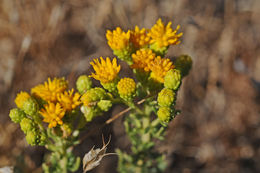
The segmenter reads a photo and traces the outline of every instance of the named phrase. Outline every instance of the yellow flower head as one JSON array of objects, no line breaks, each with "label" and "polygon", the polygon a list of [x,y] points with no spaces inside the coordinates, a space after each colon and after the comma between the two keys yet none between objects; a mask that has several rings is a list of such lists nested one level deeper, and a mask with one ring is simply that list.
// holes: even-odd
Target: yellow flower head
[{"label": "yellow flower head", "polygon": [[106,37],[108,41],[108,45],[110,46],[112,50],[121,50],[126,48],[129,44],[130,35],[130,31],[126,32],[123,32],[121,28],[119,27],[116,28],[116,29],[111,32],[110,30],[107,30]]},{"label": "yellow flower head", "polygon": [[147,72],[150,71],[149,63],[150,65],[153,60],[154,60],[156,55],[151,51],[153,50],[147,49],[139,49],[141,50],[136,50],[138,51],[134,54],[132,54],[132,58],[134,63],[133,64],[132,66],[131,64],[131,68],[138,69],[142,69]]},{"label": "yellow flower head", "polygon": [[118,93],[123,96],[130,96],[134,94],[136,89],[136,84],[134,80],[130,78],[122,78],[118,83],[117,87],[118,89]]},{"label": "yellow flower head", "polygon": [[158,45],[158,47],[166,47],[170,45],[176,45],[180,43],[179,38],[184,34],[182,33],[177,33],[180,27],[180,25],[179,24],[175,30],[174,30],[171,28],[172,22],[169,22],[166,27],[162,22],[161,19],[158,19],[157,23],[152,27],[148,34],[151,38],[150,43],[157,43]]},{"label": "yellow flower head", "polygon": [[113,81],[117,76],[120,70],[120,65],[117,66],[117,61],[115,57],[112,61],[107,57],[105,61],[101,56],[100,59],[100,63],[98,59],[94,59],[94,60],[95,61],[90,63],[94,69],[95,71],[95,73],[93,73],[89,76],[94,78],[102,83],[108,83]]},{"label": "yellow flower head", "polygon": [[159,56],[158,55],[150,65],[150,68],[152,72],[151,73],[151,78],[158,82],[162,83],[164,82],[164,78],[166,74],[169,70],[174,68],[174,66],[170,59],[166,58],[162,58]]},{"label": "yellow flower head", "polygon": [[50,128],[55,127],[58,125],[56,124],[62,125],[63,123],[62,118],[64,117],[65,113],[65,109],[58,103],[55,104],[51,102],[47,102],[49,103],[44,106],[45,109],[41,109],[40,114],[44,117],[43,121],[49,123],[48,127]]},{"label": "yellow flower head", "polygon": [[17,95],[15,99],[15,102],[18,108],[22,108],[25,101],[31,97],[27,92],[21,92],[18,94]]},{"label": "yellow flower head", "polygon": [[46,101],[56,102],[57,100],[57,96],[61,93],[66,90],[68,83],[64,78],[54,78],[52,82],[50,78],[48,78],[48,81],[44,82],[44,84],[37,85],[37,86],[31,89],[31,93],[41,98]]},{"label": "yellow flower head", "polygon": [[147,29],[143,28],[140,30],[138,26],[135,26],[135,30],[131,31],[131,35],[130,40],[134,45],[136,48],[140,48],[146,46],[144,45],[148,45],[150,41],[150,37],[147,34]]},{"label": "yellow flower head", "polygon": [[74,90],[75,89],[71,89],[71,90],[67,92],[66,90],[65,92],[58,95],[58,100],[60,104],[61,104],[63,108],[69,111],[73,110],[74,109],[79,105],[81,104],[80,99],[79,101],[80,95],[77,91],[73,96]]}]

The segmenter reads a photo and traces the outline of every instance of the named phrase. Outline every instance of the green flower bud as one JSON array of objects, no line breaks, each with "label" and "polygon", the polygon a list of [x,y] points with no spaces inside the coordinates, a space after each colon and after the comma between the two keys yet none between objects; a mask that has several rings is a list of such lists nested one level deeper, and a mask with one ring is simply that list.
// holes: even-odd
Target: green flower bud
[{"label": "green flower bud", "polygon": [[150,49],[154,51],[152,52],[155,52],[157,56],[159,56],[164,57],[165,55],[166,54],[167,54],[169,46],[165,46],[161,47],[157,45],[159,44],[155,42],[156,43],[154,43],[150,45]]},{"label": "green flower bud", "polygon": [[86,120],[88,122],[92,121],[92,119],[99,115],[100,115],[101,111],[98,107],[91,107],[85,106],[81,106],[81,112],[83,113]]},{"label": "green flower bud", "polygon": [[35,99],[31,98],[29,98],[24,102],[23,107],[23,109],[25,113],[31,116],[32,116],[36,115],[39,109],[39,106]]},{"label": "green flower bud", "polygon": [[13,108],[15,109],[11,109],[9,115],[9,116],[14,123],[20,123],[21,121],[26,115],[22,110],[18,108]]},{"label": "green flower bud", "polygon": [[165,88],[174,89],[172,90],[177,90],[181,83],[181,76],[180,71],[175,69],[172,69],[168,71],[164,78],[164,84]]},{"label": "green flower bud", "polygon": [[25,134],[29,132],[29,131],[33,131],[35,128],[35,123],[33,122],[34,121],[28,118],[23,118],[20,123],[21,128],[22,130]]},{"label": "green flower bud", "polygon": [[91,89],[92,85],[92,81],[89,77],[85,75],[82,75],[77,79],[76,84],[77,90],[78,90],[80,94],[82,94],[86,92],[87,90]]},{"label": "green flower bud", "polygon": [[107,90],[112,93],[118,92],[117,91],[117,84],[119,80],[118,76],[117,78],[112,81],[113,82],[105,83],[101,83],[102,86]]},{"label": "green flower bud", "polygon": [[127,62],[128,64],[132,64],[132,60],[131,55],[133,51],[133,47],[130,45],[128,46],[124,49],[117,50],[113,50],[113,54],[115,55],[120,59]]},{"label": "green flower bud", "polygon": [[162,106],[168,107],[172,105],[174,101],[175,94],[171,89],[165,88],[163,89],[162,89],[158,95],[158,96],[157,100],[159,105]]},{"label": "green flower bud", "polygon": [[94,102],[104,99],[105,99],[109,96],[105,93],[107,92],[103,89],[98,87],[94,88],[92,88],[86,92],[82,95],[81,100],[85,106],[92,106],[91,103]]},{"label": "green flower bud", "polygon": [[164,123],[168,123],[171,119],[171,109],[168,107],[160,107],[157,113],[157,115],[160,121],[162,121]]},{"label": "green flower bud", "polygon": [[112,102],[109,100],[102,100],[98,102],[97,106],[103,111],[108,111],[112,106]]},{"label": "green flower bud", "polygon": [[40,136],[37,131],[33,130],[34,131],[28,131],[28,133],[26,135],[26,140],[28,143],[29,144],[33,146],[38,144],[40,141]]},{"label": "green flower bud", "polygon": [[39,144],[40,146],[44,146],[46,144],[47,138],[46,134],[45,133],[41,133],[40,135],[40,139]]},{"label": "green flower bud", "polygon": [[192,60],[190,56],[186,55],[182,55],[180,56],[176,59],[176,60],[174,64],[175,64],[175,68],[181,71],[181,73],[182,77],[186,76],[188,74],[190,69],[191,69],[192,65]]},{"label": "green flower bud", "polygon": [[65,123],[61,125],[61,128],[63,132],[63,137],[68,137],[72,132],[72,125],[67,123]]},{"label": "green flower bud", "polygon": [[127,101],[130,101],[136,94],[136,84],[134,80],[130,78],[122,78],[118,83],[117,87],[119,95],[120,95],[120,97]]}]

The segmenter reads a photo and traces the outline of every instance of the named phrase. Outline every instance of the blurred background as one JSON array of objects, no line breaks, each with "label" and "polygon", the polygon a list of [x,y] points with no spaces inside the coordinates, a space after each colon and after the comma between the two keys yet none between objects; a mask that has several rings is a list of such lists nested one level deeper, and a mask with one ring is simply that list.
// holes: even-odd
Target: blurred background
[{"label": "blurred background", "polygon": [[[75,81],[80,74],[89,74],[91,70],[89,63],[93,58],[111,56],[112,52],[106,43],[105,33],[107,29],[113,29],[117,26],[121,26],[124,30],[133,29],[135,25],[150,28],[160,16],[164,22],[173,21],[174,29],[179,23],[184,34],[181,45],[170,47],[167,57],[172,57],[184,54],[190,55],[193,59],[193,67],[188,77],[186,77],[179,93],[177,107],[183,111],[170,125],[165,141],[158,143],[158,149],[165,154],[169,165],[167,169],[168,173],[174,172],[189,173],[197,172],[210,173],[260,172],[260,48],[260,0],[202,0],[198,1],[190,0],[113,0],[43,0],[39,1],[29,0],[0,0],[0,6],[0,167],[11,165],[26,165],[26,172],[39,172],[45,150],[41,147],[32,147],[28,146],[18,125],[11,122],[8,115],[9,109],[15,107],[14,100],[15,96],[20,90],[29,91],[31,87],[43,82],[49,77],[64,76],[70,81],[70,87],[74,87]],[[124,132],[121,118],[90,136],[80,145],[76,149],[75,154],[82,156],[94,146],[102,147],[101,134],[112,135],[112,141],[108,148],[109,152],[113,152],[115,148],[128,149],[130,143]],[[101,165],[92,171],[100,173],[107,172],[116,172],[117,156],[108,156],[102,160]],[[123,109],[124,107],[117,106],[109,114],[93,122],[98,124]],[[129,69],[125,69],[121,76],[129,75]]]}]

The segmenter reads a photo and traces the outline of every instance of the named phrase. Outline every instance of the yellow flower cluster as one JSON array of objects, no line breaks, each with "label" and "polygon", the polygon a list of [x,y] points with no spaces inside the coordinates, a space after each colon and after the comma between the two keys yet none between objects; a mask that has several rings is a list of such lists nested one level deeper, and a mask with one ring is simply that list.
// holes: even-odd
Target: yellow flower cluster
[{"label": "yellow flower cluster", "polygon": [[[169,45],[175,45],[179,44],[182,33],[177,33],[180,27],[179,24],[176,29],[171,28],[172,22],[169,22],[166,26],[161,19],[158,19],[155,25],[150,29],[143,28],[141,29],[137,26],[132,30],[131,30],[126,33],[124,32],[118,27],[113,31],[108,30],[106,36],[108,40],[108,44],[113,50],[115,55],[121,59],[126,61],[133,69],[138,69],[145,72],[151,72],[150,77],[156,81],[160,83],[164,83],[164,76],[169,70],[174,68],[173,64],[169,59],[163,58],[167,51]],[[95,79],[100,80],[103,84],[114,79],[118,72],[115,67],[112,70],[108,63],[100,63],[96,60],[92,65],[96,72],[96,74],[91,74]],[[133,49],[129,48],[131,45]],[[114,50],[120,50],[119,52]]]},{"label": "yellow flower cluster", "polygon": [[64,78],[54,78],[52,82],[50,78],[48,78],[48,81],[43,84],[38,85],[35,87],[31,89],[31,93],[38,97],[42,98],[45,101],[56,102],[57,100],[58,94],[61,93],[66,90],[68,84],[67,83]]},{"label": "yellow flower cluster", "polygon": [[107,30],[106,37],[108,41],[108,45],[112,48],[110,49],[117,50],[121,50],[125,48],[129,45],[130,41],[129,43],[130,35],[130,31],[126,32],[123,32],[121,28],[119,27],[117,27],[116,30],[115,29],[112,33],[110,30]]},{"label": "yellow flower cluster", "polygon": [[108,83],[113,81],[117,76],[120,70],[120,65],[117,65],[117,61],[115,57],[112,61],[107,57],[105,61],[101,56],[100,59],[100,63],[98,59],[94,59],[94,60],[95,61],[90,63],[95,71],[95,73],[93,73],[89,76],[94,78],[102,83]]},{"label": "yellow flower cluster", "polygon": [[48,81],[43,84],[38,85],[35,87],[31,89],[31,93],[35,96],[41,99],[46,102],[48,103],[43,106],[45,107],[40,110],[40,114],[44,117],[43,121],[49,123],[49,128],[56,127],[57,124],[63,124],[63,123],[62,119],[65,114],[66,111],[71,111],[81,104],[80,99],[80,94],[76,92],[75,94],[73,89],[69,91],[64,91],[66,90],[68,86],[68,82],[63,78],[55,78],[52,80],[48,77]]},{"label": "yellow flower cluster", "polygon": [[150,65],[150,68],[152,72],[151,73],[151,78],[158,82],[162,83],[164,82],[164,78],[166,74],[169,70],[174,68],[174,66],[170,59],[166,58],[162,58],[159,56],[158,55]]},{"label": "yellow flower cluster", "polygon": [[182,33],[177,34],[178,31],[180,27],[179,24],[175,30],[174,30],[171,28],[172,22],[169,22],[166,26],[162,23],[161,19],[159,19],[156,24],[152,27],[148,34],[148,36],[150,36],[151,37],[150,44],[156,43],[158,47],[166,47],[170,45],[176,45],[180,43],[179,38],[184,34]]},{"label": "yellow flower cluster", "polygon": [[15,101],[16,104],[18,108],[22,108],[25,101],[31,97],[27,92],[19,92],[21,93],[17,94]]},{"label": "yellow flower cluster", "polygon": [[131,65],[132,68],[137,69],[142,69],[147,72],[151,71],[150,70],[150,66],[151,62],[155,59],[156,56],[155,53],[151,52],[153,51],[149,49],[139,49],[141,50],[137,50],[136,53],[132,54],[133,64],[134,65]]},{"label": "yellow flower cluster", "polygon": [[125,100],[132,99],[130,98],[134,95],[136,88],[136,84],[134,80],[130,78],[123,78],[118,82],[117,89],[118,87],[118,92],[122,98],[127,99]]},{"label": "yellow flower cluster", "polygon": [[147,29],[144,28],[140,29],[139,28],[137,25],[133,31],[131,31],[131,35],[130,40],[133,44],[135,48],[140,48],[144,47],[150,43],[150,38],[147,34]]},{"label": "yellow flower cluster", "polygon": [[68,110],[69,111],[73,110],[74,109],[79,105],[81,104],[80,99],[79,101],[80,97],[80,94],[76,92],[73,96],[74,90],[75,89],[71,89],[71,90],[67,92],[66,90],[65,92],[58,95],[58,100],[64,109]]},{"label": "yellow flower cluster", "polygon": [[65,114],[65,109],[59,104],[61,103],[54,103],[50,102],[43,107],[46,109],[42,109],[40,112],[40,114],[44,117],[43,121],[49,123],[48,127],[51,128],[55,127],[58,125],[56,124],[62,125],[63,123],[62,118],[63,118]]},{"label": "yellow flower cluster", "polygon": [[180,39],[183,34],[184,33],[177,33],[180,27],[179,24],[175,30],[171,29],[172,22],[170,22],[165,26],[160,18],[156,23],[150,30],[144,28],[140,29],[137,25],[134,30],[126,31],[128,32],[123,32],[121,28],[117,27],[114,31],[107,30],[106,37],[108,41],[108,45],[110,46],[112,50],[125,50],[132,44],[137,49],[139,49],[147,46],[150,44],[155,44],[159,48],[166,47],[170,45],[176,45],[180,43]]},{"label": "yellow flower cluster", "polygon": [[141,69],[145,71],[146,72],[151,72],[151,78],[160,83],[162,83],[164,82],[164,78],[166,74],[169,70],[174,68],[174,66],[170,59],[166,58],[162,58],[159,56],[156,57],[155,53],[151,52],[153,51],[149,49],[140,49],[142,50],[138,50],[135,54],[132,54],[132,58],[134,63],[135,64],[131,65],[131,68],[136,69]]}]

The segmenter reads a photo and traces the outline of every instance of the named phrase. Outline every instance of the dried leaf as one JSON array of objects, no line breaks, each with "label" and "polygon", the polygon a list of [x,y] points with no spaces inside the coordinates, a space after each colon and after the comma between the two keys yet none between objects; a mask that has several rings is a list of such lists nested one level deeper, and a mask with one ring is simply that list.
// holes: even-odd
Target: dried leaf
[{"label": "dried leaf", "polygon": [[111,135],[109,138],[109,140],[105,145],[103,134],[102,136],[103,146],[100,150],[100,148],[94,149],[94,145],[93,148],[87,153],[86,153],[83,159],[83,172],[85,173],[93,169],[99,165],[103,157],[108,155],[115,154],[117,153],[106,153],[106,150],[109,143],[111,139]]}]

